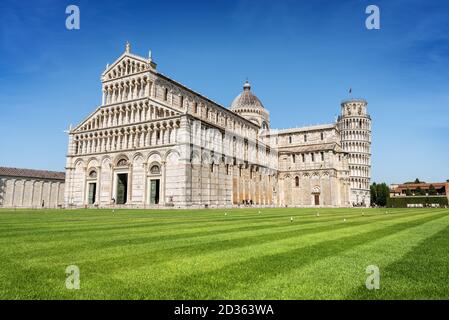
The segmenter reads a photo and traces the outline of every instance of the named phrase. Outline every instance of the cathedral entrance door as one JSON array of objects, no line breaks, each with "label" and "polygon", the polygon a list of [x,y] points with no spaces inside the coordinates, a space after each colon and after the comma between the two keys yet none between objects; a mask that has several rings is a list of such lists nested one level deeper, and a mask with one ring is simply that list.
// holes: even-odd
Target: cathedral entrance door
[{"label": "cathedral entrance door", "polygon": [[315,194],[314,197],[314,202],[316,206],[319,206],[320,204],[320,196],[319,194]]},{"label": "cathedral entrance door", "polygon": [[127,192],[128,178],[128,174],[124,173],[126,174],[117,174],[117,192],[116,203],[119,204],[125,204],[127,201]]},{"label": "cathedral entrance door", "polygon": [[150,181],[150,204],[159,204],[160,185],[160,181],[159,179],[155,179]]},{"label": "cathedral entrance door", "polygon": [[89,183],[88,196],[88,204],[90,205],[95,204],[96,200],[96,183]]}]

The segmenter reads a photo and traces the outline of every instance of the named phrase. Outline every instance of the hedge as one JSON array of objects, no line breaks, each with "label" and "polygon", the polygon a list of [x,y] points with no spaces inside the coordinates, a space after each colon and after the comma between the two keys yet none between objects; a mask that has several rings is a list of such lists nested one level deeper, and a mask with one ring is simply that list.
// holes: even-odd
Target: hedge
[{"label": "hedge", "polygon": [[447,197],[424,196],[422,197],[418,196],[414,196],[412,197],[392,197],[387,200],[387,207],[403,208],[407,207],[407,204],[421,204],[425,205],[434,204],[439,204],[440,206],[444,206],[448,205],[448,201]]}]

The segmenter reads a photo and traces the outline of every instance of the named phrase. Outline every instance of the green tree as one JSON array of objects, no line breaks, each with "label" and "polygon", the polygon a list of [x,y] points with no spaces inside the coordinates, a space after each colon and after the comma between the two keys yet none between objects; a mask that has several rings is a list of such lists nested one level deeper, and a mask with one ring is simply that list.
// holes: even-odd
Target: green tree
[{"label": "green tree", "polygon": [[414,182],[414,183],[419,184],[417,183],[421,183],[419,179],[417,177]]},{"label": "green tree", "polygon": [[371,201],[373,204],[377,204],[377,194],[376,183],[374,182],[370,187],[370,195]]},{"label": "green tree", "polygon": [[381,183],[379,184],[373,183],[370,188],[371,198],[372,203],[373,203],[379,206],[386,206],[387,202],[389,198],[390,192],[388,185],[385,183]]},{"label": "green tree", "polygon": [[416,189],[416,194],[414,195],[418,195],[425,196],[426,194],[425,190],[424,190],[420,187],[418,186]]},{"label": "green tree", "polygon": [[412,196],[412,193],[410,189],[408,187],[406,190],[406,196]]},{"label": "green tree", "polygon": [[433,196],[434,195],[438,194],[437,193],[437,192],[434,186],[431,184],[429,187],[428,194]]}]

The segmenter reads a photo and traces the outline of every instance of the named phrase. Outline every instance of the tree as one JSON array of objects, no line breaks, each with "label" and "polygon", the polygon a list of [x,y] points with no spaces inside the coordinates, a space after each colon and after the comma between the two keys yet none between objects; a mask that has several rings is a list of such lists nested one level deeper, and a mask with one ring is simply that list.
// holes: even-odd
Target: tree
[{"label": "tree", "polygon": [[416,189],[416,194],[414,195],[418,195],[425,196],[426,194],[425,190],[421,189],[422,188],[418,186]]},{"label": "tree", "polygon": [[371,203],[376,204],[377,204],[377,194],[376,183],[374,182],[370,187],[370,193]]},{"label": "tree", "polygon": [[417,184],[421,183],[419,179],[417,177],[414,182],[416,184]]},{"label": "tree", "polygon": [[412,196],[412,193],[410,189],[408,187],[406,190],[406,196]]},{"label": "tree", "polygon": [[[379,184],[373,183],[371,187],[370,186],[371,195],[371,199],[372,203],[374,203],[379,206],[386,206],[389,196],[389,188],[387,184],[383,183]],[[374,194],[374,199],[373,197]]]},{"label": "tree", "polygon": [[434,186],[431,184],[429,187],[428,194],[433,196],[437,194],[437,192]]}]

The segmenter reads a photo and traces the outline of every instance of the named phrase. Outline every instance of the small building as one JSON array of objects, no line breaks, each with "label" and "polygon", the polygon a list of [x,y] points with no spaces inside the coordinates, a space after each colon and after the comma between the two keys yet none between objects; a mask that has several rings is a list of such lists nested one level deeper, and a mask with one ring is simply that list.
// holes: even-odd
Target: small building
[{"label": "small building", "polygon": [[[449,180],[446,182],[440,182],[428,183],[422,182],[418,183],[414,183],[394,184],[390,185],[390,197],[411,196],[424,196],[428,195],[441,196],[446,196],[449,188]],[[432,185],[434,190],[433,194],[428,190],[432,189]]]},{"label": "small building", "polygon": [[449,200],[449,179],[445,182],[434,182],[430,183],[422,182],[412,182],[400,184],[390,184],[390,206],[397,206],[417,207],[430,206],[444,206],[448,204]]},{"label": "small building", "polygon": [[60,172],[28,169],[16,168],[0,167],[0,208],[55,208],[62,207],[64,203],[64,194],[65,172]]}]

